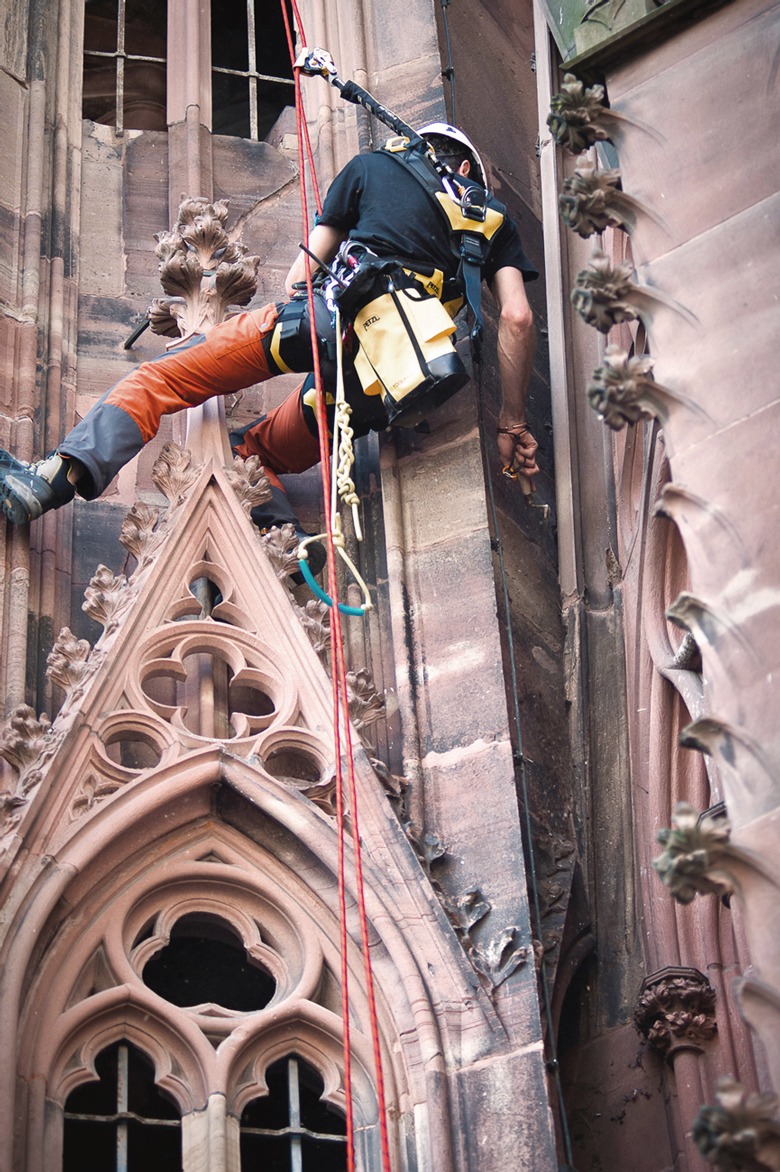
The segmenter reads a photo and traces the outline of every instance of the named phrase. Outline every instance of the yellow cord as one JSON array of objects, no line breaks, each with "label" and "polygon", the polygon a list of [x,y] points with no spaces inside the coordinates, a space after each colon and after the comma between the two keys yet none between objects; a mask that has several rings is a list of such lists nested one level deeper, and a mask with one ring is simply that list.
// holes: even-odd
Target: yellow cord
[{"label": "yellow cord", "polygon": [[350,423],[352,410],[345,397],[343,373],[343,354],[340,312],[337,306],[336,311],[337,360],[337,380],[333,434],[334,455],[333,462],[334,472],[333,476],[334,484],[332,511],[332,525],[334,529],[337,512],[336,492],[344,503],[351,506],[354,527],[357,540],[362,542],[362,532],[358,510],[359,500],[351,474],[354,461],[353,437],[354,433]]},{"label": "yellow cord", "polygon": [[[338,508],[338,497],[351,506],[356,538],[362,542],[362,533],[358,512],[359,500],[351,474],[354,458],[353,440],[354,432],[350,425],[351,409],[345,398],[343,373],[343,354],[340,315],[337,307],[336,312],[337,357],[337,381],[333,430],[333,456],[332,465],[335,471],[332,477],[331,504],[331,536],[334,549],[352,574],[363,595],[363,612],[373,609],[369,589],[354,563],[347,553],[341,526],[341,518]],[[323,533],[306,537],[298,546],[298,558],[305,561],[308,557],[307,545],[313,542],[325,540],[328,534]]]}]

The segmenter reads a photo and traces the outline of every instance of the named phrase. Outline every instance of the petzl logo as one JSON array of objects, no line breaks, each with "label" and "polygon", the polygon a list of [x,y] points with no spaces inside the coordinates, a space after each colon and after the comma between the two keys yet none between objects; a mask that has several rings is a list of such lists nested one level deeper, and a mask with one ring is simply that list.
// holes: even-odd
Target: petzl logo
[{"label": "petzl logo", "polygon": [[380,320],[378,316],[375,315],[367,319],[363,324],[364,330],[367,330],[371,325],[375,324]]}]

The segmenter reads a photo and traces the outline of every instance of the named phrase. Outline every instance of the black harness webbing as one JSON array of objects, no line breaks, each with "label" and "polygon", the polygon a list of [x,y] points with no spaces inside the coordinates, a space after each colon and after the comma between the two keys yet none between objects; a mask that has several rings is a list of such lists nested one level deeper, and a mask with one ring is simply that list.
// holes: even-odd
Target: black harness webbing
[{"label": "black harness webbing", "polygon": [[[450,196],[434,166],[417,146],[411,144],[403,149],[380,148],[390,157],[398,161],[422,186],[433,202],[444,221],[451,236],[453,251],[459,262],[457,279],[462,286],[464,296],[472,316],[470,339],[474,359],[479,361],[483,328],[481,301],[482,266],[486,263],[489,241],[484,231],[485,212],[488,205],[504,219],[506,213],[504,207],[486,194],[483,203],[459,204]],[[454,228],[440,199],[440,194],[450,199],[463,218],[474,221],[474,228]]]}]

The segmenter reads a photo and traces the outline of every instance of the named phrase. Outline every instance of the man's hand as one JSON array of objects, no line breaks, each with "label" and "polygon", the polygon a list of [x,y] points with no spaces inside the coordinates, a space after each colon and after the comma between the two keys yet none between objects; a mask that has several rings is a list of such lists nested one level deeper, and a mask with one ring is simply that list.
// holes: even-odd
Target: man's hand
[{"label": "man's hand", "polygon": [[497,443],[504,473],[512,478],[521,477],[529,482],[532,492],[534,489],[533,478],[540,470],[536,461],[536,455],[538,444],[533,435],[524,423],[506,427],[499,427]]}]

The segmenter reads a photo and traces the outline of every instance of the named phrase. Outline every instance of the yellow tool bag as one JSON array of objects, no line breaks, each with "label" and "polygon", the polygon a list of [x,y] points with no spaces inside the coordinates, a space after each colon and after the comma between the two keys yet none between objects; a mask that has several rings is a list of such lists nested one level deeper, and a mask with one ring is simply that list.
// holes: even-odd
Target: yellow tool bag
[{"label": "yellow tool bag", "polygon": [[453,344],[455,323],[437,297],[425,294],[418,287],[396,288],[391,281],[388,291],[373,299],[356,313],[353,319],[355,339],[359,345],[353,360],[365,395],[381,395],[389,423],[398,426],[412,426],[421,421],[430,410],[442,404],[468,381],[468,373]]}]

